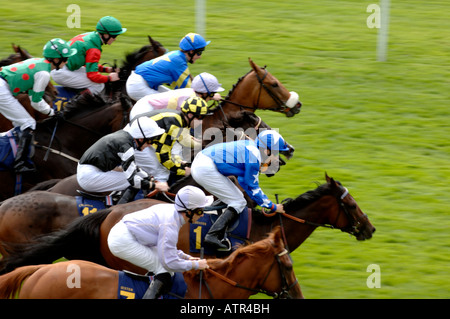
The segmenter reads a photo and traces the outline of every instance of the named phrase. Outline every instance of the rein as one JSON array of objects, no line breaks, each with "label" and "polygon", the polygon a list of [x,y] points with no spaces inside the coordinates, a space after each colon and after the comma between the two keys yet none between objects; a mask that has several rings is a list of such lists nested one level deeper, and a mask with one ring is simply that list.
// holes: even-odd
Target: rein
[{"label": "rein", "polygon": [[[264,68],[265,73],[263,77],[261,78],[255,70],[255,73],[257,78],[260,85],[257,101],[255,105],[253,107],[234,102],[230,100],[221,98],[220,101],[224,103],[229,103],[238,106],[242,109],[248,109],[254,111],[256,111],[259,107],[259,103],[261,95],[262,89],[263,88],[274,101],[277,105],[277,107],[273,108],[268,108],[264,110],[282,111],[282,112],[288,107],[286,107],[284,102],[279,98],[264,84],[264,80],[268,74],[268,71]],[[224,114],[221,103],[218,106],[222,111]],[[226,119],[227,119],[225,115],[224,113],[225,120]]]},{"label": "rein", "polygon": [[[262,289],[257,289],[248,287],[241,285],[235,281],[209,268],[204,270],[209,272],[216,277],[229,284],[234,287],[244,289],[256,293],[261,293],[265,294],[274,298],[280,298],[289,294],[289,292],[298,282],[297,278],[292,284],[288,285],[284,271],[283,273],[280,257],[284,255],[290,253],[285,249],[279,253],[274,256],[275,259],[272,263],[261,285],[263,285],[267,279],[271,272],[276,260],[279,266],[281,279],[282,283],[280,292],[273,292]],[[212,292],[206,280],[203,281],[211,297],[214,299]]]},{"label": "rein", "polygon": [[[295,221],[301,223],[317,227],[323,227],[333,229],[339,229],[342,231],[348,231],[352,234],[355,233],[345,228],[340,228],[335,226],[331,224],[317,223],[311,222],[304,219],[299,218],[284,212],[285,213],[272,212],[274,213],[266,213],[263,207],[261,213],[266,217],[272,217],[277,214],[281,214],[278,216],[283,216],[290,219]],[[344,191],[342,195],[337,199],[340,206],[343,210],[349,220],[356,221],[358,225],[360,222],[354,218],[352,216],[345,205],[342,201],[349,193],[347,188],[343,187]],[[339,218],[341,211],[339,209],[339,213],[336,218],[335,225]],[[357,226],[349,226],[349,228],[353,228],[355,230]]]}]

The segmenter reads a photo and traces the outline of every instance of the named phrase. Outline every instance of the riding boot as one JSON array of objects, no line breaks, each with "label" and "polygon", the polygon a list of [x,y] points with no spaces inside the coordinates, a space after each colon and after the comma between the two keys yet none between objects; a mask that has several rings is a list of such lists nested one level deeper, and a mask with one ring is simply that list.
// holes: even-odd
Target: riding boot
[{"label": "riding boot", "polygon": [[232,207],[228,207],[219,217],[213,224],[208,232],[205,237],[204,243],[207,245],[214,246],[218,250],[229,250],[230,247],[223,243],[223,239],[227,228],[232,221],[238,216],[238,212]]},{"label": "riding boot", "polygon": [[165,294],[170,291],[171,285],[171,275],[168,273],[160,273],[162,274],[155,275],[152,282],[151,283],[148,288],[143,297],[143,299],[158,299],[161,295]]},{"label": "riding boot", "polygon": [[26,128],[22,133],[19,140],[17,152],[14,163],[14,169],[16,173],[24,173],[37,172],[34,164],[29,157],[30,150],[30,146],[32,142],[33,138],[33,130],[30,128]]},{"label": "riding boot", "polygon": [[139,191],[139,189],[136,189],[130,186],[124,191],[121,198],[120,199],[117,204],[122,204],[127,203],[133,201],[136,195]]}]

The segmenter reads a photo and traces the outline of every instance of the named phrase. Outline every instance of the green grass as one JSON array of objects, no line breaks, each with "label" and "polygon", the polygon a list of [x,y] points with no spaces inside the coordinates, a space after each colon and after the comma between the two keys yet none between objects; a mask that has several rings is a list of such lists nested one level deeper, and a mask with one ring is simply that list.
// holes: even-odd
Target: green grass
[{"label": "green grass", "polygon": [[[272,199],[277,192],[282,198],[295,196],[315,187],[315,181],[324,182],[324,172],[341,181],[349,190],[377,228],[373,238],[362,243],[338,231],[319,229],[292,255],[304,294],[308,298],[450,298],[449,256],[450,156],[449,128],[450,72],[448,2],[444,1],[391,1],[388,61],[383,63],[376,61],[377,30],[366,27],[366,8],[373,1],[267,1],[207,1],[207,40],[213,40],[200,61],[189,68],[194,75],[204,71],[215,74],[227,90],[250,69],[247,60],[250,56],[258,65],[265,65],[288,89],[297,91],[303,103],[302,113],[291,119],[269,112],[258,112],[267,123],[281,132],[296,149],[296,155],[278,175],[270,179],[261,177],[262,187]],[[65,24],[68,14],[65,7],[73,1],[50,1],[41,4],[37,1],[22,1],[20,7],[2,8],[0,15],[0,58],[11,53],[9,43],[21,44],[34,55],[40,55],[44,43],[52,37],[68,39],[81,32],[90,31],[101,16],[109,14],[119,18],[128,31],[110,47],[105,47],[102,60],[111,62],[145,43],[148,33],[161,42],[169,49],[176,49],[179,39],[195,27],[195,2],[179,1],[77,1],[82,10],[81,29],[68,29]],[[379,264],[381,271],[381,288],[367,289],[367,266],[371,264]]]}]

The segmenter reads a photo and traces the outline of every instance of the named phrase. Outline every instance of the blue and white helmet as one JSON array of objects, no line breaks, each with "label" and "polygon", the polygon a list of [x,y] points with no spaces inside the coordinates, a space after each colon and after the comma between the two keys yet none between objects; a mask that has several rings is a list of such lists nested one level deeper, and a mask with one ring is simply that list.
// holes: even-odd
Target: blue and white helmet
[{"label": "blue and white helmet", "polygon": [[179,44],[180,49],[184,51],[186,51],[197,50],[205,47],[212,41],[206,41],[200,34],[194,33],[188,33],[188,34],[184,36],[181,40]]},{"label": "blue and white helmet", "polygon": [[272,151],[288,151],[289,149],[288,145],[282,136],[277,132],[273,130],[264,130],[263,132],[259,133],[256,139],[256,143],[259,149],[268,149]]}]

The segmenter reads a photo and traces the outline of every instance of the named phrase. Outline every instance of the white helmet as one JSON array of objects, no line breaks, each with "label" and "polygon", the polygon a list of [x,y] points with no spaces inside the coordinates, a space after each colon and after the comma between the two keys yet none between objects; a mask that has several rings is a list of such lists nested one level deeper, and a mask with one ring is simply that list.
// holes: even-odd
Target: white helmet
[{"label": "white helmet", "polygon": [[126,126],[123,130],[128,132],[133,138],[138,139],[149,139],[156,136],[161,135],[166,131],[159,127],[155,121],[148,117],[143,116],[136,119],[131,123]]},{"label": "white helmet", "polygon": [[175,207],[177,211],[193,210],[198,208],[202,208],[208,206],[210,206],[213,202],[213,196],[206,196],[204,192],[200,188],[193,186],[189,185],[180,189],[177,193],[175,200]]},{"label": "white helmet", "polygon": [[208,93],[208,94],[217,92],[221,92],[225,90],[218,81],[216,77],[214,75],[204,72],[200,74],[196,76],[195,76],[192,82],[191,87],[195,91],[201,93]]}]

